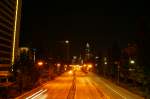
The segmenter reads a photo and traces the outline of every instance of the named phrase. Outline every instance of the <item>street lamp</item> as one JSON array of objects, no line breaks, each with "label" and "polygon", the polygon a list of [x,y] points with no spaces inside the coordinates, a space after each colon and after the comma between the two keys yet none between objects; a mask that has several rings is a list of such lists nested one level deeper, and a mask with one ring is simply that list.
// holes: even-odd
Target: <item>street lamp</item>
[{"label": "street lamp", "polygon": [[96,55],[95,59],[99,59],[98,55],[97,57]]},{"label": "street lamp", "polygon": [[67,40],[64,42],[67,44],[70,42]]},{"label": "street lamp", "polygon": [[135,64],[135,61],[134,60],[130,60],[130,64]]},{"label": "street lamp", "polygon": [[88,64],[88,68],[92,68],[92,64]]},{"label": "street lamp", "polygon": [[117,66],[117,74],[118,72],[117,77],[117,82],[119,85],[120,79],[120,62],[119,61],[115,61],[115,65]]},{"label": "street lamp", "polygon": [[33,48],[33,60],[35,65],[36,56],[35,53],[36,55],[36,50],[37,49]]},{"label": "street lamp", "polygon": [[42,60],[41,62],[40,60],[38,63],[38,66],[42,66],[43,64]]},{"label": "street lamp", "polygon": [[117,67],[118,71],[118,83],[119,85],[120,77],[120,65],[118,63]]},{"label": "street lamp", "polygon": [[69,54],[69,40],[67,40],[65,41],[67,49],[66,50],[67,58],[66,56],[67,60],[67,64],[69,64],[69,59],[70,55]]},{"label": "street lamp", "polygon": [[133,67],[135,63],[135,60],[131,59],[130,59],[129,63],[131,64],[129,68],[129,71],[134,71],[136,69]]},{"label": "street lamp", "polygon": [[107,63],[108,65],[107,61],[107,57],[104,57],[104,69],[103,67],[104,78],[106,75],[106,73]]},{"label": "street lamp", "polygon": [[61,64],[59,63],[56,64],[57,68],[57,72],[61,71],[60,70],[60,68]]},{"label": "street lamp", "polygon": [[59,63],[58,62],[57,67],[60,67],[62,65]]}]

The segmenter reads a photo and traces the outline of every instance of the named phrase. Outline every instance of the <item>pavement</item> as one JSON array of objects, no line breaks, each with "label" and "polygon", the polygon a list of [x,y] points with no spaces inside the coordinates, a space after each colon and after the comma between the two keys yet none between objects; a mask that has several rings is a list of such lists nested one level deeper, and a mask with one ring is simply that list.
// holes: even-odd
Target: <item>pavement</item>
[{"label": "pavement", "polygon": [[91,73],[85,74],[85,73],[77,70],[75,74],[71,72],[67,72],[58,77],[54,80],[48,82],[39,87],[32,90],[16,98],[17,99],[144,99],[144,98],[135,94],[130,92],[127,90],[116,85],[105,79],[100,77],[93,73]]}]

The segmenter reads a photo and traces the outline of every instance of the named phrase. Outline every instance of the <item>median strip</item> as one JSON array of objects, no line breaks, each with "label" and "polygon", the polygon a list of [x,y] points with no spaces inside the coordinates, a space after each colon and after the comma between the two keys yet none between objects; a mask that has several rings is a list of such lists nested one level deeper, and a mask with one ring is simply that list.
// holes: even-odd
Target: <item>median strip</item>
[{"label": "median strip", "polygon": [[69,93],[67,97],[67,99],[74,99],[76,88],[76,78],[75,71],[73,77],[72,85],[69,91]]}]

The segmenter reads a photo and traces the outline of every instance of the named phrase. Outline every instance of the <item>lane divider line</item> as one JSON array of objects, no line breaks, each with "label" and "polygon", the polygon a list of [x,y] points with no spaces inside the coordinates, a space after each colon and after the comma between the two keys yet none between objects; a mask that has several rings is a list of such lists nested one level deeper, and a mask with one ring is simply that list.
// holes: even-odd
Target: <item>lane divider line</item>
[{"label": "lane divider line", "polygon": [[74,99],[76,88],[76,75],[74,71],[73,78],[72,85],[70,89],[68,94],[67,99]]},{"label": "lane divider line", "polygon": [[110,89],[117,94],[124,99],[126,99],[126,97],[122,95],[118,92],[108,85],[109,84],[104,83],[104,81],[101,80],[101,83],[102,81],[104,85],[108,88]]}]

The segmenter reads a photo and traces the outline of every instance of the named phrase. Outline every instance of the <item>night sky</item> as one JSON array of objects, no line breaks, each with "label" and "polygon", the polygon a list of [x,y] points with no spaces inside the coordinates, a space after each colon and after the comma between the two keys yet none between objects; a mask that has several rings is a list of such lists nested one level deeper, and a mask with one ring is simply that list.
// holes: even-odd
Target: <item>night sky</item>
[{"label": "night sky", "polygon": [[57,43],[67,39],[72,42],[71,43],[70,42],[72,51],[73,50],[74,54],[79,52],[79,50],[84,47],[86,42],[90,42],[91,46],[93,46],[93,49],[98,50],[103,48],[107,48],[111,47],[113,42],[117,40],[120,44],[122,46],[126,46],[128,42],[132,40],[132,39],[138,31],[138,27],[140,18],[140,16],[143,12],[144,9],[142,3],[137,1],[136,2],[117,0],[118,1],[112,0],[101,0],[98,2],[91,1],[87,2],[68,1],[60,0],[61,1],[45,0],[23,0],[22,11],[22,19],[21,24],[20,45],[22,46],[28,44],[30,44],[30,46],[45,50],[51,50],[53,46]]}]

